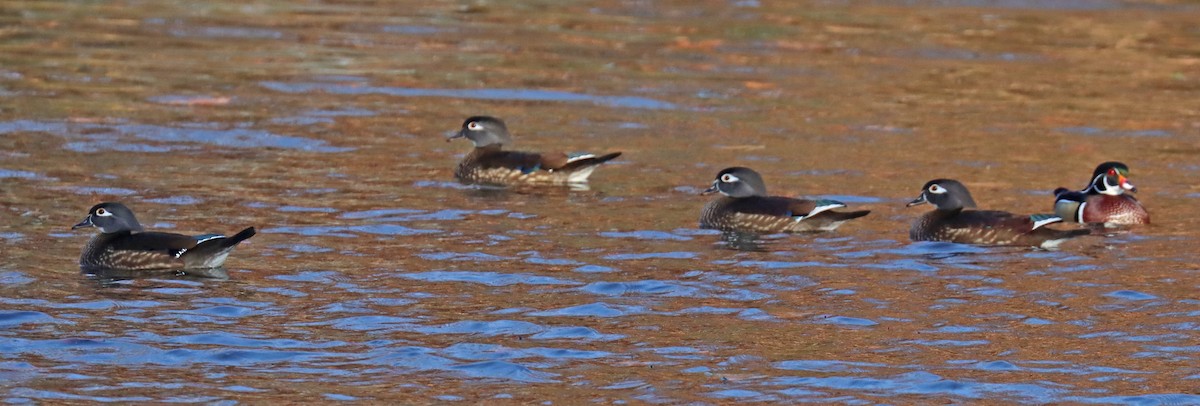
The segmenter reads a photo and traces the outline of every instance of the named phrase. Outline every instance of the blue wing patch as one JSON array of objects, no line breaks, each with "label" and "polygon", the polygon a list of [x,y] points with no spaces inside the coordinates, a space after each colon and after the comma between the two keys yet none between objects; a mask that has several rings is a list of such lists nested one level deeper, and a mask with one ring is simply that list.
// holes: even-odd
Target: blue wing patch
[{"label": "blue wing patch", "polygon": [[837,208],[846,207],[844,203],[838,201],[827,199],[821,199],[814,202],[815,207],[810,212],[799,218],[802,219],[808,218],[825,211]]},{"label": "blue wing patch", "polygon": [[197,245],[205,242],[211,240],[215,239],[226,238],[226,236],[219,234],[205,234],[203,235],[199,235],[192,237],[197,240]]},{"label": "blue wing patch", "polygon": [[594,158],[596,155],[589,153],[581,153],[577,152],[575,153],[566,154],[568,158],[567,163],[570,163],[576,161],[585,159]]},{"label": "blue wing patch", "polygon": [[1047,214],[1034,214],[1029,216],[1032,222],[1033,220],[1033,225],[1032,229],[1037,229],[1048,224],[1051,224],[1063,221],[1062,218],[1055,215]]},{"label": "blue wing patch", "polygon": [[517,168],[523,173],[521,174],[526,174],[526,175],[534,172],[540,169],[541,168],[541,164],[540,163],[530,167],[521,167]]}]

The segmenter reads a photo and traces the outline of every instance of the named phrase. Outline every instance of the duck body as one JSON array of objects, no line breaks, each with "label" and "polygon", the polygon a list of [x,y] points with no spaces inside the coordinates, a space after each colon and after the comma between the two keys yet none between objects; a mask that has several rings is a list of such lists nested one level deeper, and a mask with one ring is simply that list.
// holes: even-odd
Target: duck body
[{"label": "duck body", "polygon": [[958,209],[954,210],[935,209],[919,217],[910,227],[910,240],[915,241],[939,241],[980,245],[999,245],[1035,246],[1043,248],[1053,248],[1073,237],[1089,234],[1090,230],[1058,230],[1042,227],[1045,225],[1063,221],[1059,217],[1047,215],[1022,216],[1003,211]]},{"label": "duck body", "polygon": [[703,228],[731,231],[762,233],[792,233],[834,230],[847,221],[867,215],[870,211],[837,212],[829,209],[847,206],[842,203],[830,200],[820,200],[816,201],[774,196],[756,197],[742,198],[722,197],[708,203],[702,211],[700,221]]},{"label": "duck body", "polygon": [[1059,216],[1045,214],[1017,215],[1009,212],[989,210],[972,210],[976,205],[968,190],[960,182],[950,179],[937,179],[927,183],[918,198],[909,203],[909,207],[926,203],[933,203],[937,208],[920,216],[912,224],[909,235],[912,241],[938,241],[982,245],[1008,245],[1053,248],[1072,238],[1089,234],[1090,230],[1056,230],[1044,226],[1063,221]]},{"label": "duck body", "polygon": [[101,232],[91,238],[82,251],[79,263],[84,269],[98,269],[131,271],[154,270],[215,268],[223,265],[227,257],[237,244],[257,234],[253,227],[249,227],[230,237],[218,234],[210,234],[194,236],[161,232],[145,232],[130,210],[119,203],[108,202],[94,206],[87,217],[72,228],[97,227]]},{"label": "duck body", "polygon": [[621,152],[598,155],[587,153],[572,154],[558,153],[540,153],[504,150],[502,146],[513,143],[504,122],[498,118],[485,116],[476,116],[466,119],[460,131],[447,139],[468,138],[476,146],[458,164],[453,174],[462,183],[496,186],[533,185],[585,185],[594,170],[600,165],[620,156]]},{"label": "duck body", "polygon": [[700,214],[700,227],[725,231],[752,233],[792,233],[834,230],[847,221],[865,216],[871,212],[867,210],[847,212],[833,211],[847,206],[843,203],[829,199],[811,200],[767,195],[765,186],[759,174],[751,169],[742,167],[732,167],[721,171],[705,194],[720,192],[723,196],[706,204]]},{"label": "duck body", "polygon": [[1138,189],[1128,180],[1129,169],[1125,164],[1118,162],[1104,162],[1095,169],[1091,183],[1085,189],[1078,191],[1071,191],[1066,188],[1058,188],[1054,192],[1056,198],[1054,208],[1056,214],[1068,222],[1098,224],[1110,227],[1150,224],[1150,215],[1144,206],[1131,194]]},{"label": "duck body", "polygon": [[462,183],[502,186],[529,184],[568,185],[587,183],[589,177],[599,165],[620,156],[620,152],[597,156],[590,154],[567,155],[562,153],[546,154],[502,150],[499,144],[475,148],[457,165],[454,176]]}]

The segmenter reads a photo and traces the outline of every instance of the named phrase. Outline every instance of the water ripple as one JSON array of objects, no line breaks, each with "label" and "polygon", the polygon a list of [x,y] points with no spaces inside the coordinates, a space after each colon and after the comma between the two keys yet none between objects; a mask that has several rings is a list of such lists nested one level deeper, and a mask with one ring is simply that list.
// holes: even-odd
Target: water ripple
[{"label": "water ripple", "polygon": [[[49,121],[17,120],[0,123],[0,134],[7,134],[27,132],[40,132],[85,139],[81,141],[68,143],[67,149],[80,152],[94,152],[105,150],[140,152],[166,152],[178,149],[169,145],[163,146],[157,143],[195,143],[234,148],[276,148],[300,150],[314,152],[347,152],[355,148],[329,146],[326,141],[300,137],[280,135],[265,131],[245,128],[222,128],[214,123],[199,123],[170,127],[157,125],[76,123]],[[156,144],[137,144],[125,142],[112,137],[115,135],[140,139]]]},{"label": "water ripple", "polygon": [[603,318],[620,317],[630,315],[651,313],[648,309],[642,306],[620,305],[616,305],[605,303],[593,303],[552,310],[539,311],[528,313],[529,316],[550,317],[599,317]]},{"label": "water ripple", "polygon": [[402,97],[438,97],[472,99],[534,101],[575,102],[588,102],[604,106],[641,109],[677,109],[676,104],[641,97],[625,96],[598,96],[560,91],[525,89],[427,89],[379,86],[353,85],[313,82],[290,83],[267,81],[259,83],[262,87],[275,91],[289,93],[312,93],[319,92],[346,95],[360,95],[379,94]]},{"label": "water ripple", "polygon": [[660,240],[683,241],[687,241],[693,239],[689,237],[681,236],[666,232],[646,230],[639,230],[641,231],[619,232],[603,232],[599,233],[600,236],[610,238],[629,238],[643,240]]},{"label": "water ripple", "polygon": [[772,367],[785,370],[790,370],[820,372],[865,372],[875,368],[887,367],[887,364],[859,362],[829,360],[793,360],[774,363]]},{"label": "water ripple", "polygon": [[[25,285],[36,281],[38,280],[28,276],[21,272],[15,271],[0,271],[0,285]],[[0,239],[4,239],[8,240],[15,239],[10,236],[5,236],[4,233],[0,233]]]},{"label": "water ripple", "polygon": [[0,179],[23,179],[30,180],[53,181],[57,181],[57,178],[49,177],[33,172],[20,170],[16,170],[0,168]]},{"label": "water ripple", "polygon": [[0,310],[0,327],[16,327],[25,324],[74,324],[72,321],[60,320],[44,313],[31,311],[18,311]]},{"label": "water ripple", "polygon": [[554,374],[532,370],[524,366],[503,361],[484,361],[473,363],[453,366],[450,369],[461,372],[469,376],[481,378],[493,378],[535,383],[547,383],[558,382],[552,379],[558,375]]},{"label": "water ripple", "polygon": [[397,236],[405,236],[440,233],[440,230],[420,229],[391,224],[379,224],[375,225],[339,226],[290,226],[265,228],[261,230],[263,233],[294,234],[308,236],[325,236],[349,238],[356,237],[356,233]]},{"label": "water ripple", "polygon": [[982,399],[994,395],[1002,395],[1036,403],[1051,403],[1064,393],[1063,389],[1033,384],[1009,383],[990,383],[948,379],[928,372],[908,372],[886,378],[870,378],[850,376],[792,377],[772,378],[766,385],[865,392],[876,396],[899,395],[948,395],[972,399]]},{"label": "water ripple", "polygon": [[78,339],[33,340],[8,337],[0,337],[0,350],[12,354],[28,354],[67,363],[130,366],[155,365],[181,366],[199,363],[243,367],[284,362],[304,363],[341,355],[331,353],[302,351],[281,351],[262,349],[227,349],[223,348],[201,349],[178,348],[164,349],[132,341],[128,337],[102,340]]},{"label": "water ripple", "polygon": [[627,260],[663,259],[693,259],[698,255],[693,252],[661,252],[659,253],[627,254],[612,254],[604,256],[603,259],[620,261]]},{"label": "water ripple", "polygon": [[1131,290],[1119,290],[1104,294],[1105,297],[1109,297],[1119,299],[1130,301],[1141,301],[1157,299],[1159,297],[1149,294]]},{"label": "water ripple", "polygon": [[513,274],[493,272],[453,271],[429,271],[431,272],[408,273],[395,274],[397,277],[428,282],[463,282],[476,283],[491,286],[506,286],[518,284],[541,285],[577,285],[582,283],[576,281],[529,274]]},{"label": "water ripple", "polygon": [[594,294],[615,297],[627,295],[644,295],[665,297],[720,298],[731,300],[746,301],[762,300],[771,297],[771,295],[744,289],[733,289],[727,290],[714,287],[709,285],[696,283],[678,283],[667,281],[647,280],[632,282],[595,282],[581,288],[582,291]]},{"label": "water ripple", "polygon": [[594,359],[607,357],[613,354],[603,351],[590,351],[561,348],[547,348],[543,347],[525,348],[512,348],[494,344],[472,343],[458,343],[442,350],[443,354],[450,357],[469,360],[510,360],[533,357],[556,359]]}]

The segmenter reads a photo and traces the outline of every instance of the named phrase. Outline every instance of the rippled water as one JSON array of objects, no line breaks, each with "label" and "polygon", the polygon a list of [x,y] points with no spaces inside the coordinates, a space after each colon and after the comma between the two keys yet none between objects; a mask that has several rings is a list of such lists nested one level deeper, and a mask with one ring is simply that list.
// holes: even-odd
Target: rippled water
[{"label": "rippled water", "polygon": [[[0,224],[0,388],[7,403],[100,401],[218,403],[361,401],[400,403],[722,403],[738,401],[839,404],[1018,403],[1197,404],[1200,301],[1195,294],[1200,117],[1193,107],[1200,84],[1199,9],[1191,3],[1067,1],[758,2],[392,2],[374,3],[10,2],[0,5],[0,53],[0,188],[6,221]],[[1049,211],[1055,186],[1081,187],[1095,164],[1109,159],[1127,162],[1156,225],[1072,241],[1056,251],[908,242],[908,224],[923,210],[903,208],[928,178],[955,177],[967,183],[982,206],[1026,213]],[[123,200],[152,229],[197,233],[260,229],[218,272],[80,274],[76,258],[89,233],[68,230],[93,203]],[[442,139],[476,113],[505,117],[521,150],[624,151],[624,156],[597,171],[589,191],[480,189],[455,183],[451,171],[470,146]],[[703,189],[719,169],[735,164],[758,168],[776,194],[837,199],[873,212],[831,233],[751,238],[696,229]]]}]

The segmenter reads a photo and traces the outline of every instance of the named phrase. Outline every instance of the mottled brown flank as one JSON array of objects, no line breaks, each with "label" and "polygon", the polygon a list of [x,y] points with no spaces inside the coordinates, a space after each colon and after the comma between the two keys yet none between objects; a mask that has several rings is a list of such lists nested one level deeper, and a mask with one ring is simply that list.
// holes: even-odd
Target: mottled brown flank
[{"label": "mottled brown flank", "polygon": [[114,248],[111,244],[113,240],[127,237],[128,233],[108,234],[98,233],[88,241],[80,256],[79,265],[86,268],[97,268],[121,270],[142,270],[175,269],[183,268],[185,264],[183,260],[177,257],[169,250],[165,249],[156,251],[136,250],[122,250]]},{"label": "mottled brown flank", "polygon": [[569,157],[563,153],[552,153],[544,154],[502,150],[500,145],[473,148],[455,168],[455,177],[466,183],[507,186],[525,184],[553,184],[584,183],[597,166],[620,155],[615,153],[575,161],[568,163]]},{"label": "mottled brown flank", "polygon": [[837,228],[844,222],[867,215],[869,211],[840,212],[831,210],[821,212],[811,217],[800,220],[792,216],[797,214],[802,215],[814,209],[816,205],[814,201],[776,197],[757,197],[741,198],[721,197],[706,204],[700,213],[700,227],[728,231],[755,233],[791,233],[815,231],[829,231]]},{"label": "mottled brown flank", "polygon": [[909,237],[913,241],[939,241],[987,245],[1014,245],[1044,247],[1048,245],[1055,246],[1062,240],[1088,234],[1089,230],[1057,230],[1042,226],[1035,229],[1031,218],[1001,211],[955,210],[943,210],[937,209],[924,214],[911,224]]},{"label": "mottled brown flank", "polygon": [[[753,391],[759,403],[1048,404],[1173,401],[1156,395],[1196,393],[1200,206],[1196,159],[1200,152],[1200,34],[1194,2],[1160,1],[1007,1],[268,1],[8,1],[0,2],[0,297],[5,305],[3,397],[14,403],[165,403],[183,400],[251,404],[311,404],[348,396],[368,404],[465,404],[734,403],[726,389]],[[1048,210],[1047,190],[1079,182],[1079,170],[1112,159],[1137,167],[1139,197],[1156,222],[1121,234],[1071,239],[1054,254],[1024,248],[989,248],[985,254],[924,255],[909,248],[908,226],[925,213],[902,205],[928,179],[950,176],[969,184],[978,201],[1024,214]],[[87,207],[107,199],[136,203],[148,226],[169,222],[177,230],[228,230],[260,224],[265,231],[237,249],[225,281],[144,277],[107,284],[79,276],[77,255],[92,235],[65,231]],[[876,198],[871,214],[828,234],[773,239],[757,251],[732,251],[715,236],[691,232],[709,198],[694,195],[717,168],[751,165],[778,184],[772,194],[795,197],[809,191]],[[478,113],[520,124],[519,147],[555,152],[608,148],[628,151],[623,164],[600,168],[589,192],[496,193],[445,187],[465,146],[443,141],[446,125]],[[356,149],[337,153],[174,139],[137,136],[144,125],[183,129],[262,131]],[[405,96],[407,89],[525,89],[597,96],[642,97],[676,104],[676,110],[619,107],[621,100],[567,101]],[[508,364],[548,374],[544,383],[470,375],[460,367]],[[228,104],[188,105],[158,102],[162,96],[229,100]],[[321,90],[281,92],[263,82],[321,85]],[[541,315],[540,311],[600,308],[608,315]],[[417,277],[448,274],[482,278],[484,283]],[[192,196],[194,204],[166,204],[159,199]],[[634,231],[660,232],[663,238],[623,237]],[[462,332],[488,323],[509,327]]]}]

